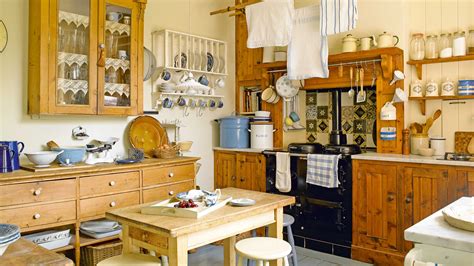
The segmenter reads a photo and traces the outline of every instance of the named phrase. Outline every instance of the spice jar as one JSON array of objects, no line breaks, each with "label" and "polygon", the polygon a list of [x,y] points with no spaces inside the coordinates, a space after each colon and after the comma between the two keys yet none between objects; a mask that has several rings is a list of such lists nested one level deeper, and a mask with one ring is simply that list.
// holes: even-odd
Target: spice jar
[{"label": "spice jar", "polygon": [[458,32],[454,33],[453,40],[452,39],[453,45],[453,56],[462,56],[466,55],[466,41],[465,34],[462,30],[461,32]]},{"label": "spice jar", "polygon": [[469,33],[467,41],[468,50],[468,54],[474,54],[474,29],[470,29],[472,30],[469,30]]},{"label": "spice jar", "polygon": [[444,33],[440,35],[439,44],[439,52],[440,50],[439,57],[441,58],[445,58],[452,57],[452,48],[450,38],[450,34],[446,34]]},{"label": "spice jar", "polygon": [[437,42],[438,36],[436,35],[428,35],[427,38],[425,46],[425,58],[428,59],[434,59],[438,58],[438,46]]},{"label": "spice jar", "polygon": [[425,55],[425,46],[424,42],[423,35],[422,33],[416,33],[412,35],[412,39],[410,45],[410,59],[413,60],[420,60],[424,59]]}]

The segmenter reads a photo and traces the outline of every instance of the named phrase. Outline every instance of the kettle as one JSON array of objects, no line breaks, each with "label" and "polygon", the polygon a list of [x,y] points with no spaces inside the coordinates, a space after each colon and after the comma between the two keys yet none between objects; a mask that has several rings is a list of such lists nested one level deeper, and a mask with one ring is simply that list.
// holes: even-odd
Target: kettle
[{"label": "kettle", "polygon": [[349,34],[345,36],[343,39],[343,44],[342,51],[343,53],[348,52],[353,52],[357,51],[357,42],[360,40],[351,34]]},{"label": "kettle", "polygon": [[[399,41],[399,37],[388,33],[387,32],[383,32],[383,34],[380,34],[377,41],[376,42],[374,37],[374,46],[375,44],[378,48],[393,47],[397,45]],[[394,42],[395,38],[397,40]]]}]

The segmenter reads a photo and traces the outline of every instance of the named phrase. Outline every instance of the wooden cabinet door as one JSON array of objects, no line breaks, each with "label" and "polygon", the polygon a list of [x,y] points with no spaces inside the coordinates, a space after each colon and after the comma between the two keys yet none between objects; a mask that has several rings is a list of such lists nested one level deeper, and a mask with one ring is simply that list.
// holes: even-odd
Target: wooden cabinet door
[{"label": "wooden cabinet door", "polygon": [[236,187],[236,153],[230,153],[215,151],[215,161],[214,159],[215,169],[215,188]]},{"label": "wooden cabinet door", "polygon": [[[260,64],[263,56],[263,48],[259,48],[253,49],[247,48],[247,40],[248,34],[246,20],[245,16],[237,16],[236,19],[236,72],[237,82],[248,81],[256,81],[261,79],[261,72],[257,65]],[[258,82],[255,82],[255,85],[258,85]]]},{"label": "wooden cabinet door", "polygon": [[397,192],[399,187],[399,182],[397,182],[397,168],[394,164],[372,163],[361,163],[354,169],[357,171],[353,182],[353,198],[354,202],[353,213],[353,241],[355,245],[372,249],[392,251],[398,250],[400,245],[398,238],[399,224],[398,218],[399,208]]},{"label": "wooden cabinet door", "polygon": [[237,187],[239,188],[257,191],[265,191],[266,178],[265,173],[265,163],[263,155],[259,154],[237,154]]}]

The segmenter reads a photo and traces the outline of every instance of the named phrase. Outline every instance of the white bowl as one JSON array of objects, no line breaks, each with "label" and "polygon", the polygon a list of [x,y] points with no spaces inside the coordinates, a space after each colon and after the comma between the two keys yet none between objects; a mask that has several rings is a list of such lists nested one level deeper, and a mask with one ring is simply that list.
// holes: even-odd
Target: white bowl
[{"label": "white bowl", "polygon": [[267,118],[270,117],[270,112],[268,111],[256,111],[255,113],[255,117],[263,117]]},{"label": "white bowl", "polygon": [[49,166],[56,158],[59,154],[63,153],[63,151],[58,151],[60,152],[54,151],[38,151],[40,152],[25,153],[25,154],[29,160],[33,163],[38,166]]},{"label": "white bowl", "polygon": [[418,151],[421,156],[423,156],[430,157],[434,155],[434,152],[435,150],[431,148],[418,148]]}]

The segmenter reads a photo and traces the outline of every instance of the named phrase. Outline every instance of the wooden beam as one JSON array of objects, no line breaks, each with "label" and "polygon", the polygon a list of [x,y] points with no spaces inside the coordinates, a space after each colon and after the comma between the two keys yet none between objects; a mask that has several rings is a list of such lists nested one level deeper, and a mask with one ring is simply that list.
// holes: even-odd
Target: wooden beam
[{"label": "wooden beam", "polygon": [[233,6],[229,6],[226,8],[210,12],[210,15],[214,15],[219,14],[230,12],[235,10],[239,10],[251,5],[258,3],[263,2],[263,0],[250,0],[247,2],[243,3]]}]

